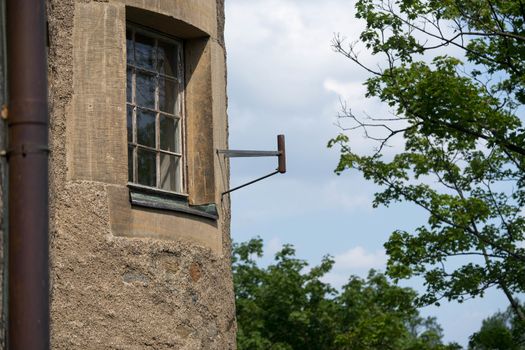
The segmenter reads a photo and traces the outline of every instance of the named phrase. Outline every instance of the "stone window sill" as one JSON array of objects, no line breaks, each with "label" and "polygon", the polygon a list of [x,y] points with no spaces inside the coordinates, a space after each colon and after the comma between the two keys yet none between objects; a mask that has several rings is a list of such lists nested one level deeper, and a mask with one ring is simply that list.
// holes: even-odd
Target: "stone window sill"
[{"label": "stone window sill", "polygon": [[131,183],[128,183],[130,197],[130,201],[133,206],[137,206],[168,211],[182,212],[188,214],[203,217],[212,220],[218,220],[218,212],[215,204],[197,205],[190,205],[187,196],[153,188],[146,187]]}]

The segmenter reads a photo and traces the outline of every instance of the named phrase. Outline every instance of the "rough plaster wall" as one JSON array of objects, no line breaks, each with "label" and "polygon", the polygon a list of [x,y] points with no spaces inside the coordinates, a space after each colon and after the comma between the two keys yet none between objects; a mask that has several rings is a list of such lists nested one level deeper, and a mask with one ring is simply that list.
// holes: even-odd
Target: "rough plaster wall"
[{"label": "rough plaster wall", "polygon": [[63,190],[62,202],[69,204],[57,207],[64,219],[57,222],[54,244],[52,318],[53,322],[52,343],[54,349],[228,349],[234,348],[232,332],[234,328],[234,318],[230,300],[231,296],[220,292],[229,290],[231,282],[219,272],[229,270],[229,261],[209,254],[208,250],[185,244],[151,240],[114,238],[107,228],[108,211],[104,185],[88,183],[69,183]]},{"label": "rough plaster wall", "polygon": [[[51,255],[51,343],[53,349],[235,349],[235,323],[234,300],[229,255],[230,251],[229,224],[223,225],[223,256],[213,254],[207,249],[179,242],[115,237],[110,232],[106,184],[86,181],[66,181],[66,117],[71,113],[73,58],[72,44],[74,0],[49,0],[48,7],[50,38],[49,68],[51,121],[50,145],[52,150],[50,167]],[[229,223],[229,205],[222,214]]]}]

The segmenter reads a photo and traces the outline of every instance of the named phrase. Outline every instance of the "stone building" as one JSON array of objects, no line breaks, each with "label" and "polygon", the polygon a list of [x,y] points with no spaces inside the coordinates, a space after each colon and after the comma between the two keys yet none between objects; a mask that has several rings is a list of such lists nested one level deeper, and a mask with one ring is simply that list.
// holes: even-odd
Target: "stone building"
[{"label": "stone building", "polygon": [[47,4],[48,38],[49,123],[50,287],[51,348],[57,349],[234,349],[236,325],[230,259],[230,207],[227,196],[220,195],[229,187],[229,163],[215,151],[227,148],[226,79],[224,32],[224,4],[222,0],[49,0]]}]

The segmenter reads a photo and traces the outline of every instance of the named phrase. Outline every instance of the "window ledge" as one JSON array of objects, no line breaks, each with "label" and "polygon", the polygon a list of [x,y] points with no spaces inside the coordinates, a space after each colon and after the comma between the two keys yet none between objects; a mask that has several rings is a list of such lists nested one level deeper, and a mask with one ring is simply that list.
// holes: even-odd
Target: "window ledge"
[{"label": "window ledge", "polygon": [[153,188],[146,187],[134,184],[128,183],[128,185],[130,196],[130,201],[132,205],[156,209],[181,212],[214,220],[218,220],[218,212],[215,204],[197,205],[189,205],[187,195],[173,193]]}]

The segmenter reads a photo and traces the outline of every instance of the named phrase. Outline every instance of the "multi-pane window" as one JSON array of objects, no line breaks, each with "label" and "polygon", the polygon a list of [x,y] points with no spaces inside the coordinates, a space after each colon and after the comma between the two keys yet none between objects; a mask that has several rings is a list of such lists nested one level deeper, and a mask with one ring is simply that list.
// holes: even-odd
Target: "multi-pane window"
[{"label": "multi-pane window", "polygon": [[184,193],[183,170],[183,95],[183,42],[132,26],[128,26],[126,34],[127,38],[127,113],[129,181],[136,184],[178,193]]}]

